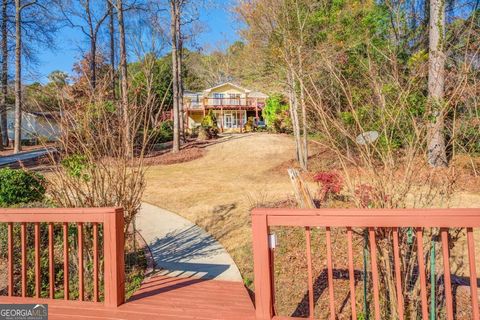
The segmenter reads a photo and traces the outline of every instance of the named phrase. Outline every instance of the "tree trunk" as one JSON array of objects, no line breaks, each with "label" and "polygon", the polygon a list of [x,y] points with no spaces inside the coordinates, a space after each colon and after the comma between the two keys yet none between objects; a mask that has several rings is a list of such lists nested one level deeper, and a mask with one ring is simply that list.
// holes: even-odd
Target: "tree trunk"
[{"label": "tree trunk", "polygon": [[172,64],[173,86],[173,118],[174,122],[173,145],[172,152],[176,153],[180,151],[180,125],[179,98],[178,60],[178,55],[177,51],[178,49],[177,28],[176,21],[178,13],[178,9],[177,0],[170,0],[171,12],[171,26],[172,48]]},{"label": "tree trunk", "polygon": [[90,69],[90,86],[94,92],[96,88],[96,47],[97,33],[95,32],[94,23],[92,17],[90,6],[90,0],[86,0],[85,5],[84,3],[85,9],[86,19],[88,23],[89,32],[90,46],[90,61],[89,65]]},{"label": "tree trunk", "polygon": [[115,62],[115,38],[114,31],[115,33],[114,26],[114,16],[112,0],[107,0],[109,19],[110,53],[111,78],[111,86],[112,96],[115,101],[116,99],[116,94],[115,89],[116,85]]},{"label": "tree trunk", "polygon": [[305,96],[304,92],[303,81],[299,79],[300,87],[300,99],[302,115],[302,120],[303,134],[302,139],[303,137],[302,153],[303,161],[301,164],[302,169],[306,171],[308,168],[308,140],[307,119],[306,111]]},{"label": "tree trunk", "polygon": [[22,95],[21,64],[21,47],[22,43],[21,36],[21,0],[15,0],[16,16],[16,36],[15,59],[15,70],[16,68],[15,77],[15,113],[14,136],[14,153],[17,153],[21,151],[21,130],[22,108]]},{"label": "tree trunk", "polygon": [[128,81],[127,58],[124,21],[123,12],[123,0],[117,0],[117,8],[118,22],[120,46],[120,63],[121,85],[121,95],[122,112],[125,129],[124,136],[124,140],[127,156],[131,156],[133,151],[131,141],[132,143],[131,130],[131,126],[128,107]]},{"label": "tree trunk", "polygon": [[308,139],[306,107],[305,98],[305,90],[303,81],[302,76],[303,78],[303,62],[301,54],[301,46],[298,46],[297,51],[299,68],[297,78],[298,78],[300,93],[300,100],[302,116],[302,128],[303,126],[302,134],[303,132],[302,141],[302,159],[301,168],[306,171],[308,167]]},{"label": "tree trunk", "polygon": [[90,80],[92,89],[95,90],[96,88],[96,38],[94,34],[92,32],[90,39],[90,53],[91,57],[90,62]]},{"label": "tree trunk", "polygon": [[3,145],[8,146],[9,144],[7,122],[7,108],[6,99],[8,92],[8,40],[7,23],[8,19],[7,14],[7,10],[8,0],[3,0],[2,7],[2,67],[1,88],[2,96],[1,100],[0,113],[0,123],[2,139]]},{"label": "tree trunk", "polygon": [[180,11],[181,9],[179,4],[178,11],[176,19],[176,28],[178,44],[177,57],[177,72],[178,86],[179,92],[178,90],[178,95],[179,117],[180,115],[179,124],[180,128],[179,129],[182,140],[186,143],[185,120],[183,100],[183,90],[184,92],[183,83],[182,71],[183,57],[183,42],[181,30],[181,23],[180,19],[181,19]]},{"label": "tree trunk", "polygon": [[446,153],[444,130],[445,100],[444,102],[445,63],[446,57],[444,52],[445,36],[445,0],[430,0],[430,21],[429,44],[429,75],[428,79],[429,101],[430,114],[431,116],[428,131],[428,163],[433,167],[447,167],[448,163]]},{"label": "tree trunk", "polygon": [[298,103],[295,91],[295,81],[294,72],[289,70],[287,74],[288,89],[289,95],[289,104],[290,104],[289,108],[292,124],[295,142],[297,160],[301,167],[304,162],[303,157],[302,145],[300,133],[298,114]]}]

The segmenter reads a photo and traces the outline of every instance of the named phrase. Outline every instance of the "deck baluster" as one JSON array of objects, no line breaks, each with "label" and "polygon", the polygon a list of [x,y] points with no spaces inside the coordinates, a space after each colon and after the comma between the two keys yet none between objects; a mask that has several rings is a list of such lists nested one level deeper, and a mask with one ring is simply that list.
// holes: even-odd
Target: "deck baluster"
[{"label": "deck baluster", "polygon": [[22,269],[21,273],[22,289],[22,296],[24,299],[27,295],[27,263],[26,242],[26,223],[22,223],[21,226],[21,251]]},{"label": "deck baluster", "polygon": [[444,277],[444,288],[445,292],[446,300],[447,320],[453,320],[453,303],[452,290],[450,270],[449,256],[449,252],[448,229],[444,228],[441,228],[442,252],[443,257]]},{"label": "deck baluster", "polygon": [[326,234],[327,256],[327,269],[328,277],[329,297],[330,319],[334,320],[336,319],[334,290],[333,273],[333,261],[332,257],[331,238],[331,231],[330,227],[326,227]]},{"label": "deck baluster", "polygon": [[8,296],[13,296],[14,292],[14,282],[13,275],[14,277],[13,270],[13,254],[14,250],[13,249],[13,225],[12,223],[8,223],[8,236],[7,234],[8,240]]},{"label": "deck baluster", "polygon": [[54,299],[54,281],[55,283],[54,273],[55,269],[54,268],[54,224],[49,222],[48,227],[48,243],[49,265],[49,295],[50,299]]},{"label": "deck baluster", "polygon": [[397,304],[397,309],[399,320],[404,320],[404,303],[402,286],[401,267],[400,253],[399,240],[399,228],[393,228],[393,244],[395,271],[396,288]]},{"label": "deck baluster", "polygon": [[309,315],[310,319],[314,319],[314,304],[315,306],[314,298],[313,275],[312,267],[311,246],[311,232],[310,227],[305,227],[306,245],[307,266],[308,278],[308,285],[309,307]]},{"label": "deck baluster", "polygon": [[93,284],[94,286],[93,291],[94,289],[93,296],[94,302],[98,302],[99,301],[99,297],[98,293],[99,291],[98,286],[99,282],[98,267],[98,223],[94,223],[93,226],[93,271],[94,275]]},{"label": "deck baluster", "polygon": [[376,242],[375,229],[371,227],[369,229],[369,238],[371,257],[371,268],[373,285],[374,297],[374,304],[375,320],[381,320],[380,314],[380,310],[379,287],[379,277],[377,263],[377,251]]},{"label": "deck baluster", "polygon": [[472,319],[480,319],[479,312],[477,281],[476,265],[475,258],[475,246],[474,241],[473,228],[467,228],[467,234],[468,250],[469,258],[470,280],[471,295],[472,313]]},{"label": "deck baluster", "polygon": [[79,284],[79,300],[82,301],[84,300],[84,269],[83,260],[84,262],[83,255],[83,223],[78,223],[77,225],[78,237],[78,274],[79,280],[78,278]]},{"label": "deck baluster", "polygon": [[422,314],[423,319],[428,319],[428,308],[427,289],[425,269],[424,255],[423,244],[423,232],[422,228],[416,228],[417,247],[418,269],[420,281],[420,287]]},{"label": "deck baluster", "polygon": [[35,260],[35,296],[36,298],[40,298],[41,294],[41,286],[40,265],[40,254],[41,256],[40,247],[40,225],[37,221],[34,225],[34,232]]},{"label": "deck baluster", "polygon": [[350,296],[351,306],[352,320],[357,320],[356,306],[355,285],[355,274],[354,269],[353,246],[353,235],[352,228],[348,227],[347,230],[348,253],[349,275]]},{"label": "deck baluster", "polygon": [[63,223],[63,251],[64,273],[64,298],[65,300],[69,300],[69,250],[68,229],[69,231],[68,223]]}]

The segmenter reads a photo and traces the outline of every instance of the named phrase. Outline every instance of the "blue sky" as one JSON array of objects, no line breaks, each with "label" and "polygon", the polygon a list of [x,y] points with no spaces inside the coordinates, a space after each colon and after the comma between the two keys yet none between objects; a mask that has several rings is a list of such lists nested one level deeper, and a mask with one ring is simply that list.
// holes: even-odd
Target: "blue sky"
[{"label": "blue sky", "polygon": [[[25,82],[32,82],[36,81],[45,82],[48,75],[51,71],[60,70],[71,74],[73,63],[78,60],[83,50],[88,49],[88,44],[85,37],[79,30],[65,27],[58,32],[57,39],[56,48],[39,49],[37,64],[28,68],[25,73]],[[209,0],[211,5],[212,1],[214,6],[209,6],[208,10],[202,10],[200,18],[205,30],[197,36],[196,41],[200,47],[210,49],[224,48],[233,42],[239,39],[236,30],[237,23],[229,9],[233,0],[224,1],[220,0]]]}]

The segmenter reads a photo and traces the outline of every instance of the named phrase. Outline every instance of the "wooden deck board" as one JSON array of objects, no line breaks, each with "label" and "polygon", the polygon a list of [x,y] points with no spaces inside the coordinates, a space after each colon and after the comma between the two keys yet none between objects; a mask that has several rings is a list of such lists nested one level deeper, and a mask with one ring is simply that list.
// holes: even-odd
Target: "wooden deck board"
[{"label": "wooden deck board", "polygon": [[254,307],[247,291],[241,282],[236,282],[192,279],[188,278],[174,278],[166,276],[156,276],[145,281],[137,292],[126,303],[115,309],[109,309],[100,304],[85,302],[55,300],[31,299],[19,301],[17,298],[0,297],[0,303],[14,302],[19,303],[47,303],[49,307],[49,320],[91,319],[106,320],[151,320],[158,319],[167,320],[171,319],[186,320],[254,320]]}]

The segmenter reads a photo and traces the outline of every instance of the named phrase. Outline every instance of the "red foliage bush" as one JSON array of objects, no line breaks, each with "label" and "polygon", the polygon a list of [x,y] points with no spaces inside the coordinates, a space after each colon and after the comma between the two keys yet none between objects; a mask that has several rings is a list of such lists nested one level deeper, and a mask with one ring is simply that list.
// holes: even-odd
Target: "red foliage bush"
[{"label": "red foliage bush", "polygon": [[337,173],[333,172],[318,172],[313,176],[313,180],[321,185],[320,193],[321,199],[325,199],[327,196],[339,194],[343,187],[343,180],[341,176]]}]

